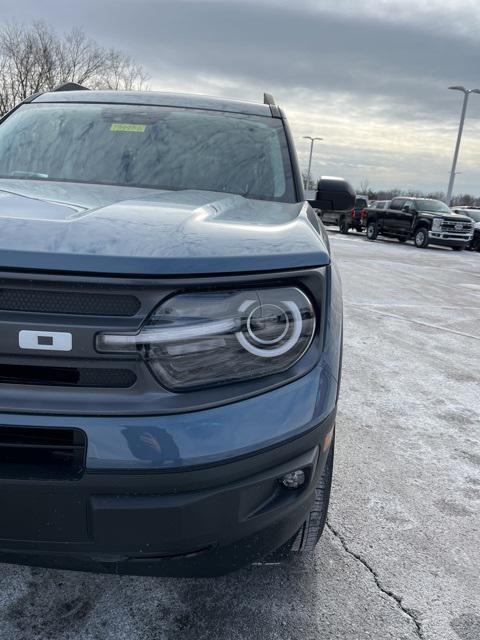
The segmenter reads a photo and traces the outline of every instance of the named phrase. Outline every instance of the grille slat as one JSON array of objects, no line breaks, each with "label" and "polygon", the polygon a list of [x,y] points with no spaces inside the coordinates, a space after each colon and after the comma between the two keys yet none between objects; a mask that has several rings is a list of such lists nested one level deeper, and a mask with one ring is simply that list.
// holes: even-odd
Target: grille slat
[{"label": "grille slat", "polygon": [[134,372],[128,369],[112,368],[52,367],[48,366],[0,364],[0,383],[7,384],[39,385],[50,386],[104,388],[130,388],[136,381],[136,376]]},{"label": "grille slat", "polygon": [[78,429],[46,428],[0,426],[0,478],[32,478],[44,480],[61,479],[78,479],[83,474],[86,448],[86,437],[83,431]]},{"label": "grille slat", "polygon": [[76,315],[111,316],[134,316],[139,310],[141,305],[139,299],[132,295],[120,294],[60,291],[24,289],[20,288],[4,288],[0,286],[0,310],[39,313],[71,314]]}]

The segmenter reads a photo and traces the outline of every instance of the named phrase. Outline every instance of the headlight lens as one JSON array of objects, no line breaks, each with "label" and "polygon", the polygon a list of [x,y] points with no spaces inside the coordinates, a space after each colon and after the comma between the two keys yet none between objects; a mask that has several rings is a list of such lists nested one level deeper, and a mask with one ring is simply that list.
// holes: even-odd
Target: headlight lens
[{"label": "headlight lens", "polygon": [[139,351],[161,383],[169,389],[182,390],[256,378],[281,372],[289,368],[304,354],[311,342],[315,329],[315,313],[311,302],[303,292],[296,288],[274,288],[266,289],[208,292],[180,294],[167,300],[158,307],[138,335],[115,334],[99,334],[96,347],[103,352]]},{"label": "headlight lens", "polygon": [[443,221],[442,218],[434,218],[432,224],[432,231],[439,231],[441,230],[442,222]]}]

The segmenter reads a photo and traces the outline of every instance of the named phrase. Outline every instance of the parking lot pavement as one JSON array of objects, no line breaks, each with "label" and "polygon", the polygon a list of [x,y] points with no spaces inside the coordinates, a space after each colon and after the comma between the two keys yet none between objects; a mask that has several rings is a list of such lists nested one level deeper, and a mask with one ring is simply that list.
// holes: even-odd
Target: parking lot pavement
[{"label": "parking lot pavement", "polygon": [[480,636],[480,364],[480,255],[435,248],[424,250],[390,241],[367,242],[362,236],[330,234],[332,246],[341,270],[345,296],[345,344],[343,384],[338,422],[337,453],[332,506],[327,530],[318,547],[314,562],[281,567],[254,567],[217,580],[183,580],[104,576],[0,565],[0,640],[103,640],[192,639],[411,640],[478,640]]}]

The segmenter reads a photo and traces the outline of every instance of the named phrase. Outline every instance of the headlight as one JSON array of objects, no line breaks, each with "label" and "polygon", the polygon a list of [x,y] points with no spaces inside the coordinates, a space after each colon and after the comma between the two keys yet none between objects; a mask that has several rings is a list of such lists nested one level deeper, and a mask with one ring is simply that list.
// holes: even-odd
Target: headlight
[{"label": "headlight", "polygon": [[432,231],[441,231],[442,224],[443,220],[442,218],[434,218],[432,224]]},{"label": "headlight", "polygon": [[97,349],[103,352],[123,352],[139,351],[161,383],[168,388],[178,390],[221,384],[279,373],[289,368],[304,354],[311,342],[315,329],[315,315],[313,307],[307,296],[297,288],[277,288],[271,289],[244,290],[180,294],[167,300],[158,307],[137,335],[115,334],[100,334],[97,338]]}]

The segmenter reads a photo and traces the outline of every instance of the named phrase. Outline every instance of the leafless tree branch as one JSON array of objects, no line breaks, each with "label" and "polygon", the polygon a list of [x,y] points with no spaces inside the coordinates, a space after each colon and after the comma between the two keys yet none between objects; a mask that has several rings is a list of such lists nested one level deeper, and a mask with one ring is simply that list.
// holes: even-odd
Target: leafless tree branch
[{"label": "leafless tree branch", "polygon": [[0,116],[5,113],[18,103],[33,94],[42,91],[47,91],[64,82],[75,82],[81,84],[86,84],[92,88],[130,90],[147,88],[149,77],[144,68],[129,56],[115,49],[106,49],[85,35],[82,30],[76,29],[60,35],[43,22],[35,22],[28,26],[11,23],[0,28]]}]

